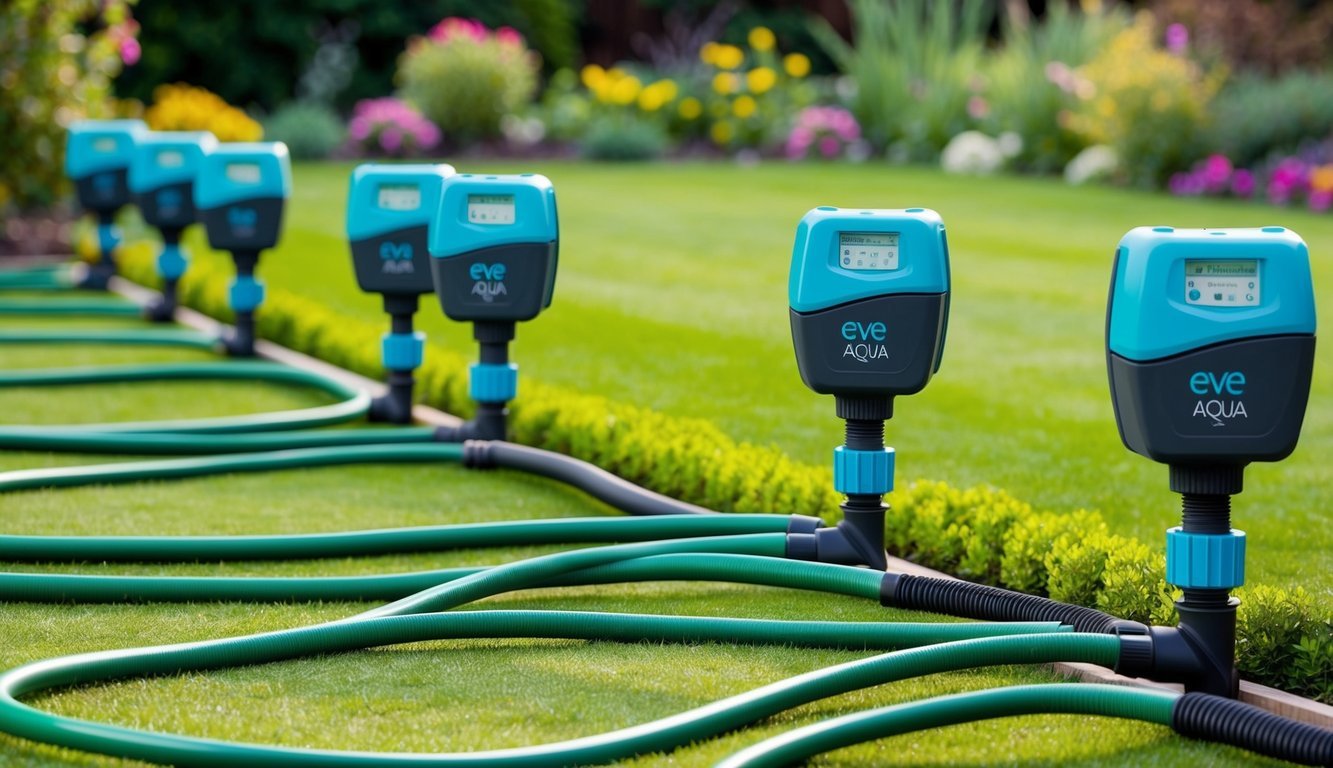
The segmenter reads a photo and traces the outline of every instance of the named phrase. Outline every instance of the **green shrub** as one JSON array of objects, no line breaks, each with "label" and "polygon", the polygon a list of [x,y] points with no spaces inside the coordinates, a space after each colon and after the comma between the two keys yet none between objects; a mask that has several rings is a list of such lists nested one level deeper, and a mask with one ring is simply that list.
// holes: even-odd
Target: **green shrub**
[{"label": "green shrub", "polygon": [[294,159],[321,159],[329,157],[341,146],[346,138],[346,133],[341,119],[332,109],[324,105],[311,102],[292,102],[280,108],[262,123],[266,140],[285,142]]},{"label": "green shrub", "polygon": [[613,161],[637,161],[654,159],[661,156],[670,142],[665,127],[658,121],[627,113],[610,116],[606,116],[592,122],[586,131],[580,143],[581,154],[589,159]]},{"label": "green shrub", "polygon": [[401,61],[398,76],[405,97],[444,132],[447,140],[464,143],[497,136],[503,116],[515,113],[528,103],[536,89],[539,60],[513,29],[489,30],[474,20],[449,18],[433,28],[428,36],[412,40]]},{"label": "green shrub", "polygon": [[[917,481],[889,495],[885,539],[891,553],[978,581],[1076,602],[1127,618],[1158,624],[1174,624],[1173,589],[1166,585],[1162,550],[1110,533],[1100,514],[1083,510],[1068,514],[1039,512],[1001,490],[986,487],[958,490],[940,482]],[[833,491],[830,469],[798,463],[778,449],[737,442],[707,420],[679,418],[526,379],[511,410],[511,440],[588,460],[643,487],[702,506],[729,512],[774,512],[820,516],[832,523],[841,497]],[[1239,591],[1238,654],[1240,668],[1247,678],[1333,703],[1333,615],[1302,591],[1260,586]],[[261,336],[369,377],[383,377],[379,349],[381,325],[349,320],[312,301],[275,288],[257,316]],[[467,359],[453,350],[428,343],[424,365],[417,371],[421,402],[466,417],[474,408],[467,395]],[[224,321],[232,319],[226,296],[232,272],[229,258],[206,251],[197,255],[181,284],[181,302]],[[145,243],[123,248],[120,262],[129,278],[156,285],[155,252]]]},{"label": "green shrub", "polygon": [[[112,78],[122,69],[122,46],[134,44],[126,0],[18,0],[0,4],[0,143],[0,213],[9,207],[25,208],[47,206],[56,201],[68,185],[63,173],[63,150],[66,126],[74,119],[112,117],[112,105],[108,97]],[[84,35],[84,24],[97,31]]]},{"label": "green shrub", "polygon": [[1003,43],[987,64],[983,125],[991,136],[1013,131],[1023,138],[1023,146],[1011,163],[1019,170],[1038,173],[1057,173],[1088,144],[1084,137],[1073,130],[1068,119],[1088,85],[1077,74],[1077,69],[1092,60],[1128,22],[1127,14],[1109,6],[1096,10],[1079,11],[1064,3],[1052,3],[1038,22],[1012,10],[1005,17]]},{"label": "green shrub", "polygon": [[977,76],[984,58],[987,29],[991,20],[990,4],[981,0],[964,0],[960,3],[933,3],[926,0],[851,0],[853,44],[848,44],[826,21],[820,20],[811,30],[832,60],[855,82],[856,91],[850,103],[866,137],[877,148],[887,148],[891,158],[901,160],[933,160],[953,136],[975,125],[967,105],[981,88]]},{"label": "green shrub", "polygon": [[1333,135],[1333,70],[1317,73],[1295,72],[1273,79],[1251,74],[1239,77],[1224,88],[1213,103],[1213,119],[1206,142],[1212,149],[1227,156],[1238,167],[1248,167],[1276,153],[1295,153],[1303,142],[1323,140]]}]

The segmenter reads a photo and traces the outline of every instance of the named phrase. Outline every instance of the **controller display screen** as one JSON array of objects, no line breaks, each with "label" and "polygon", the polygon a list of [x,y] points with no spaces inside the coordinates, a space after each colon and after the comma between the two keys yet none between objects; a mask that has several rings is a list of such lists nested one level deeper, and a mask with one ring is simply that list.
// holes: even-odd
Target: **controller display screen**
[{"label": "controller display screen", "polygon": [[471,223],[493,225],[500,225],[513,224],[515,220],[515,203],[513,195],[491,195],[478,194],[467,196],[467,220]]},{"label": "controller display screen", "polygon": [[113,153],[117,151],[118,147],[118,143],[114,137],[102,137],[94,140],[92,144],[93,150],[98,153],[103,154]]},{"label": "controller display screen", "polygon": [[1185,277],[1185,303],[1193,305],[1216,307],[1239,307],[1258,306],[1261,296],[1261,287],[1258,260],[1190,260],[1184,261]]},{"label": "controller display screen", "polygon": [[181,152],[173,150],[164,150],[157,153],[156,157],[157,165],[162,168],[178,168],[184,165],[184,157]]},{"label": "controller display screen", "polygon": [[379,186],[377,201],[378,207],[385,210],[404,211],[410,211],[417,210],[421,204],[421,192],[418,185],[386,185]]},{"label": "controller display screen", "polygon": [[228,163],[225,168],[225,177],[230,181],[237,184],[257,184],[261,182],[262,173],[260,165],[256,163]]},{"label": "controller display screen", "polygon": [[899,268],[899,233],[867,233],[839,232],[838,263],[845,269],[861,271],[891,271]]}]

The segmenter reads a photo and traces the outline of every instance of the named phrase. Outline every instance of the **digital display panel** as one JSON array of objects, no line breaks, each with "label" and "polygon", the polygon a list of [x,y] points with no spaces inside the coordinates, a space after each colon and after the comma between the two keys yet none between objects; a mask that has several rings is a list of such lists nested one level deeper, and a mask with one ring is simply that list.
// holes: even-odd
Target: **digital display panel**
[{"label": "digital display panel", "polygon": [[92,147],[95,152],[104,154],[117,152],[118,146],[118,141],[113,137],[103,137],[94,140]]},{"label": "digital display panel", "polygon": [[417,210],[421,204],[421,192],[419,187],[414,184],[385,185],[379,186],[377,202],[378,207],[385,210],[406,211]]},{"label": "digital display panel", "polygon": [[467,202],[467,219],[469,223],[502,225],[515,223],[515,204],[513,195],[479,195],[468,195]]},{"label": "digital display panel", "polygon": [[899,269],[899,233],[865,233],[843,232],[839,234],[839,264],[845,269],[868,271],[889,271]]},{"label": "digital display panel", "polygon": [[174,150],[164,150],[157,153],[156,160],[158,167],[165,168],[178,168],[183,166],[185,161],[184,156],[181,152]]},{"label": "digital display panel", "polygon": [[1185,260],[1185,302],[1192,305],[1220,307],[1236,307],[1257,306],[1262,298],[1258,260]]},{"label": "digital display panel", "polygon": [[238,184],[259,184],[263,175],[260,165],[256,163],[228,163],[225,168],[225,175],[228,180]]}]

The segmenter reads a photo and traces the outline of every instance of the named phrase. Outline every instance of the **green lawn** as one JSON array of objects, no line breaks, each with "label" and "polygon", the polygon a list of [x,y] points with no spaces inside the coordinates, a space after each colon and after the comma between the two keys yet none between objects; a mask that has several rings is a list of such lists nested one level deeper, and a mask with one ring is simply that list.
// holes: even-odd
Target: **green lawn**
[{"label": "green lawn", "polygon": [[[668,646],[548,641],[471,641],[425,643],[231,671],[109,684],[41,696],[35,703],[53,711],[151,729],[288,745],[373,750],[467,750],[518,745],[591,734],[661,716],[865,653],[715,645]],[[455,466],[365,466],[6,495],[0,501],[0,530],[36,534],[216,534],[323,531],[470,521],[610,514],[610,510],[566,488],[511,473],[470,473]],[[1185,741],[1159,726],[1076,716],[1049,716],[987,722],[889,740],[831,754],[818,765],[1006,765],[1018,762],[1075,766],[1269,764],[1231,749]],[[184,641],[302,625],[359,612],[364,604],[267,605],[229,604],[98,606],[11,604],[0,610],[0,668],[72,652]],[[928,619],[848,598],[737,586],[685,583],[531,592],[492,599],[488,605],[731,616],[879,621]],[[316,404],[317,395],[264,385],[213,388],[143,384],[118,388],[0,390],[0,410],[10,422],[88,421],[113,415],[138,416],[197,416]],[[1027,667],[932,676],[835,698],[796,710],[743,732],[666,755],[647,756],[631,764],[703,766],[760,739],[802,724],[871,706],[950,692],[1052,679],[1049,673]],[[349,574],[414,570],[510,560],[550,550],[541,548],[504,548],[490,551],[285,563],[159,566],[57,566],[0,564],[14,570],[177,574]],[[134,359],[125,349],[0,347],[0,368],[109,363]],[[0,766],[128,765],[0,737]],[[0,470],[106,458],[0,453]],[[196,359],[198,353],[152,351],[144,358]]]},{"label": "green lawn", "polygon": [[[777,445],[800,459],[824,464],[841,437],[831,398],[813,395],[799,381],[790,347],[785,290],[792,237],[801,214],[817,204],[884,207],[930,206],[940,211],[949,229],[955,293],[943,368],[923,394],[899,401],[888,438],[898,451],[899,480],[940,479],[962,486],[986,483],[1004,488],[1041,508],[1099,508],[1117,531],[1157,545],[1178,518],[1177,498],[1167,490],[1166,470],[1123,449],[1115,431],[1104,372],[1103,327],[1111,253],[1122,233],[1137,225],[1216,226],[1286,225],[1300,232],[1311,245],[1321,312],[1333,313],[1333,217],[1238,203],[1174,200],[1162,195],[1103,188],[1075,189],[1053,180],[952,178],[933,170],[840,165],[766,163],[752,169],[729,164],[619,165],[535,161],[527,165],[460,163],[460,170],[541,171],[555,181],[562,222],[561,266],[553,309],[520,329],[515,357],[525,375],[681,415],[710,418],[738,438]],[[1321,351],[1301,447],[1282,465],[1253,465],[1235,509],[1236,526],[1250,532],[1250,583],[1305,584],[1323,599],[1333,598],[1333,534],[1326,520],[1328,457],[1333,449],[1333,359]],[[320,301],[349,316],[381,320],[379,301],[356,290],[342,230],[349,165],[298,165],[284,242],[260,264],[266,281]],[[469,329],[446,322],[432,302],[418,315],[425,330],[472,355]]]}]

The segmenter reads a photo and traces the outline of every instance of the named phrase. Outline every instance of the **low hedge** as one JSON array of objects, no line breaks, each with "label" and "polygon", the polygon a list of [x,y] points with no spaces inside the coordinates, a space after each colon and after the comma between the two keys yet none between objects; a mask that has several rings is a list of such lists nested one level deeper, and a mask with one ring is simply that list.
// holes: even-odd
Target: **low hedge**
[{"label": "low hedge", "polygon": [[[1118,616],[1158,624],[1173,624],[1175,591],[1166,584],[1163,548],[1111,533],[1100,514],[1083,509],[1067,515],[1041,511],[1003,491],[987,487],[959,490],[941,482],[917,481],[890,494],[886,528],[886,546],[895,555],[971,580],[1095,607]],[[776,448],[735,441],[709,421],[677,417],[524,378],[512,410],[511,439],[587,460],[649,489],[710,508],[738,512],[779,512],[838,518],[830,468],[796,462]],[[1237,591],[1242,601],[1238,629],[1238,663],[1246,678],[1326,702],[1333,702],[1333,616],[1304,590],[1257,586]],[[383,376],[378,347],[383,326],[338,316],[320,304],[275,288],[258,314],[258,331],[263,337],[371,378]],[[418,372],[420,401],[448,412],[469,416],[473,406],[467,395],[467,358],[452,350],[429,343],[424,364]],[[181,303],[221,320],[232,318],[225,298],[232,271],[226,256],[200,253],[181,284]],[[121,265],[127,277],[147,285],[157,285],[151,247],[140,243],[122,250]]]}]

